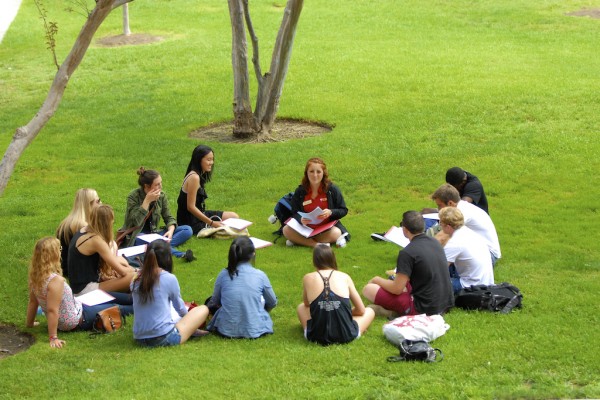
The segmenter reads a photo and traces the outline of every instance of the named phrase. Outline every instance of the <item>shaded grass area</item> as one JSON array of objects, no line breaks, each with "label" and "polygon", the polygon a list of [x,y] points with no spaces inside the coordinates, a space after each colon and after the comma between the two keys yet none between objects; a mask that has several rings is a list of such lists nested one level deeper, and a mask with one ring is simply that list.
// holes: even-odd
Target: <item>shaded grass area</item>
[{"label": "shaded grass area", "polygon": [[[599,124],[597,83],[600,59],[597,53],[598,21],[563,15],[593,3],[546,1],[465,2],[369,1],[354,3],[318,0],[305,5],[280,106],[280,116],[323,121],[336,125],[331,134],[299,141],[253,145],[211,143],[217,156],[214,179],[207,188],[210,208],[233,210],[254,223],[249,231],[255,236],[268,240],[275,227],[265,222],[278,198],[298,184],[307,158],[320,155],[327,161],[332,178],[342,189],[351,212],[343,221],[354,237],[347,248],[335,251],[341,268],[352,276],[358,287],[395,264],[396,246],[371,241],[368,235],[398,223],[403,211],[433,205],[428,196],[441,184],[446,169],[457,164],[480,177],[488,193],[491,213],[501,240],[503,258],[495,272],[497,282],[509,281],[524,291],[524,309],[507,316],[456,310],[445,316],[452,329],[434,343],[447,355],[440,365],[388,364],[384,358],[397,352],[380,333],[384,321],[378,317],[365,337],[349,345],[325,348],[305,343],[294,311],[301,298],[301,277],[312,269],[309,249],[286,248],[282,241],[258,252],[256,264],[269,275],[280,302],[273,314],[276,334],[256,341],[229,341],[209,336],[175,349],[138,349],[131,340],[131,323],[117,334],[89,340],[86,333],[66,333],[67,349],[57,352],[47,346],[45,326],[30,330],[40,341],[27,352],[0,361],[0,393],[7,398],[38,397],[92,397],[92,393],[131,398],[191,396],[245,398],[588,398],[600,396],[598,358],[599,253],[594,233],[598,216]],[[144,46],[115,48],[92,47],[71,80],[60,109],[23,156],[0,203],[0,320],[24,326],[27,295],[26,270],[35,240],[52,233],[71,206],[76,188],[92,187],[115,209],[117,225],[123,221],[126,194],[136,186],[136,169],[141,165],[161,171],[164,188],[174,203],[195,141],[186,134],[197,127],[231,119],[230,29],[226,2],[176,0],[168,2],[136,2],[130,6],[132,31],[164,36],[164,42]],[[24,4],[0,48],[0,148],[6,148],[16,127],[24,125],[43,102],[54,73],[33,4]],[[201,301],[210,294],[217,272],[226,265],[228,241],[192,240],[189,245],[200,258],[196,263],[175,265],[185,299]],[[261,44],[262,69],[266,68],[282,10],[267,2],[251,5]],[[82,17],[63,12],[61,1],[46,2],[59,26],[59,55],[63,58],[82,24]],[[97,38],[121,33],[118,9],[99,31]]]}]

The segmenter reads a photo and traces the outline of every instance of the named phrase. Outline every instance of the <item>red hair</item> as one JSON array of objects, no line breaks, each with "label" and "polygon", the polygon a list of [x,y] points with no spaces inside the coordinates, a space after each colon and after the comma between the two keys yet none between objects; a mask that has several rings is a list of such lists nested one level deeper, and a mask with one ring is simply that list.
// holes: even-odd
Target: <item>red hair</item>
[{"label": "red hair", "polygon": [[310,190],[310,183],[308,177],[307,172],[309,168],[310,164],[318,164],[322,166],[323,172],[323,177],[320,186],[321,192],[326,193],[331,183],[328,172],[327,167],[324,161],[321,158],[315,157],[308,160],[305,167],[304,174],[301,184],[305,189],[308,193]]}]

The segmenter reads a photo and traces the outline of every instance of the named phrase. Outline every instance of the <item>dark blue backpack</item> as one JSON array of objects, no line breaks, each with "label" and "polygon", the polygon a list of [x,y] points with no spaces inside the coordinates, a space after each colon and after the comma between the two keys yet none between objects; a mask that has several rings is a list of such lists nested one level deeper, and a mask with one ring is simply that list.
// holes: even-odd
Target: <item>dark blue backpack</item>
[{"label": "dark blue backpack", "polygon": [[[276,219],[275,221],[270,219],[272,223],[279,221],[280,225],[279,229],[272,233],[280,237],[283,235],[282,230],[285,223],[292,215],[292,209],[291,202],[294,192],[286,193],[282,198],[279,199],[274,208],[274,215]],[[275,241],[278,239],[276,237]]]}]

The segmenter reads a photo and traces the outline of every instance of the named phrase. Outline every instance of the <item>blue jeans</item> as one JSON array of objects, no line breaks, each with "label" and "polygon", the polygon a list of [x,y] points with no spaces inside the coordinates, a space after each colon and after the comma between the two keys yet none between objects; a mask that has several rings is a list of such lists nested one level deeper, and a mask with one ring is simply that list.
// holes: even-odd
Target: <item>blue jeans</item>
[{"label": "blue jeans", "polygon": [[[176,227],[170,242],[171,250],[172,255],[179,258],[184,256],[185,252],[180,251],[174,248],[184,243],[192,237],[192,228],[187,225],[182,225]],[[144,241],[136,238],[135,245],[148,244]],[[165,229],[156,233],[163,235],[168,231]]]},{"label": "blue jeans", "polygon": [[450,279],[452,284],[454,294],[457,294],[463,288],[460,281],[460,278],[457,272],[456,268],[453,264],[449,266]]},{"label": "blue jeans", "polygon": [[164,335],[152,338],[140,339],[136,339],[137,343],[142,346],[149,347],[160,347],[175,346],[181,344],[181,337],[177,328],[173,326],[173,329],[168,333]]},{"label": "blue jeans", "polygon": [[492,265],[494,268],[498,260],[498,258],[491,253],[490,253],[491,255]]},{"label": "blue jeans", "polygon": [[[121,315],[124,317],[133,314],[133,304],[125,305],[121,305],[114,302],[109,302],[92,306],[88,306],[82,303],[83,311],[82,319],[78,327],[82,330],[91,330],[95,321],[97,313],[103,310],[111,307],[117,305],[119,306]],[[110,294],[112,295],[116,294],[111,292]],[[122,296],[127,294],[121,293]],[[126,295],[129,296],[131,299],[131,295]]]}]

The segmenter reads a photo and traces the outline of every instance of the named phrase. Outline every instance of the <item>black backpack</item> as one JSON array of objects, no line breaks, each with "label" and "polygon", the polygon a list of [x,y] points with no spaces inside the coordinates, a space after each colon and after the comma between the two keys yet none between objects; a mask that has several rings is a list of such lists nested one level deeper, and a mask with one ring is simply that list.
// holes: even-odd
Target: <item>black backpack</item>
[{"label": "black backpack", "polygon": [[[292,209],[291,202],[294,192],[289,192],[279,199],[274,208],[274,214],[276,218],[280,222],[280,226],[278,230],[272,232],[280,237],[283,235],[282,231],[285,223],[292,215]],[[273,224],[277,221],[272,221]],[[274,239],[277,240],[278,238]]]},{"label": "black backpack", "polygon": [[472,310],[485,310],[499,312],[503,314],[507,314],[515,308],[521,308],[523,296],[518,288],[506,282],[496,285],[474,285],[470,287],[462,289],[457,295],[455,299],[455,306],[465,309]]}]

